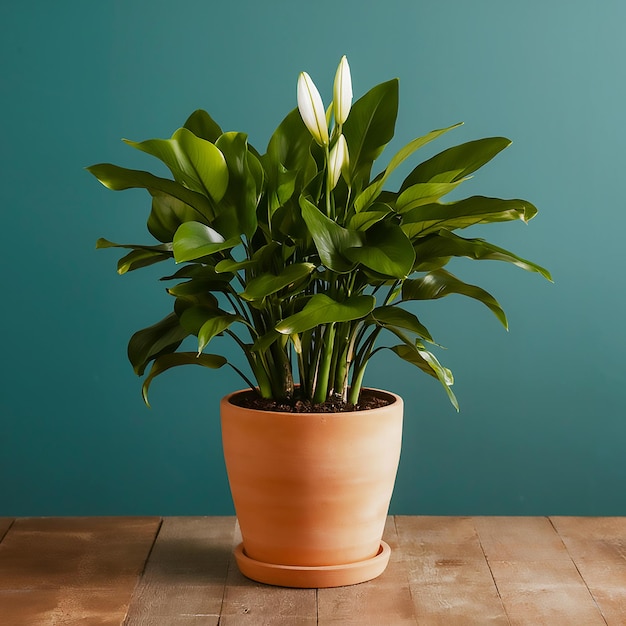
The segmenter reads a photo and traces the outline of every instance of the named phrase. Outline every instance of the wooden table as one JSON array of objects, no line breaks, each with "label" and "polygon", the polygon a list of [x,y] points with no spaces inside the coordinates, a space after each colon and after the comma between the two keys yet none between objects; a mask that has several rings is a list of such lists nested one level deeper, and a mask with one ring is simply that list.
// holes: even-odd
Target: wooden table
[{"label": "wooden table", "polygon": [[300,590],[260,585],[241,576],[234,563],[231,550],[241,539],[234,517],[182,517],[0,518],[0,622],[3,626],[76,625],[235,626],[339,624],[365,626],[508,624],[564,626],[626,625],[626,518],[536,517],[417,517],[397,516],[388,518],[385,536],[393,551],[389,569],[375,581],[344,588]]}]

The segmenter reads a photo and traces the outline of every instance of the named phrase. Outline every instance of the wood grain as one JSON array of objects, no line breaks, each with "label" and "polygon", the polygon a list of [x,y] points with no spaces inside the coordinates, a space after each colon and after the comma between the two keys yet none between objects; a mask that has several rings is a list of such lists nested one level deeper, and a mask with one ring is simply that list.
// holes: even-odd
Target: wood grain
[{"label": "wood grain", "polygon": [[582,624],[586,626],[601,625],[605,623],[596,603],[570,555],[562,539],[549,519],[541,517],[476,517],[474,522],[496,586],[511,624]]},{"label": "wood grain", "polygon": [[419,626],[448,626],[452,624],[475,625],[508,625],[509,623],[486,561],[473,522],[472,518],[426,517],[408,517],[398,516],[396,520],[401,552],[409,580],[414,606],[415,617]]},{"label": "wood grain", "polygon": [[32,626],[56,624],[120,624],[124,617],[136,583],[141,573],[160,523],[160,518],[22,518],[15,521],[0,544],[0,613],[4,623],[14,626]]},{"label": "wood grain", "polygon": [[125,624],[129,626],[176,626],[180,624],[218,626],[235,530],[235,519],[231,517],[171,517],[165,518],[146,566],[144,574],[134,594]]},{"label": "wood grain", "polygon": [[570,562],[571,558],[561,538],[554,528],[549,519],[542,517],[474,517],[474,524],[479,536],[481,545],[486,557],[490,561],[537,561],[558,560]]},{"label": "wood grain", "polygon": [[546,561],[522,561],[514,562],[498,561],[490,562],[492,573],[511,625],[514,626],[566,624],[586,626],[604,626],[605,622],[596,604],[573,562],[558,560]]},{"label": "wood grain", "polygon": [[576,518],[554,517],[550,519],[559,534],[598,606],[607,624],[616,626],[626,623],[626,518],[607,517],[603,518]]},{"label": "wood grain", "polygon": [[374,581],[336,589],[289,589],[258,584],[240,575],[231,552],[242,537],[233,517],[134,518],[0,518],[0,624],[10,626],[102,625],[215,626],[383,625],[458,626],[484,625],[531,626],[541,625],[622,626],[626,623],[626,518],[405,517],[388,518],[384,538],[393,547],[389,568]]}]

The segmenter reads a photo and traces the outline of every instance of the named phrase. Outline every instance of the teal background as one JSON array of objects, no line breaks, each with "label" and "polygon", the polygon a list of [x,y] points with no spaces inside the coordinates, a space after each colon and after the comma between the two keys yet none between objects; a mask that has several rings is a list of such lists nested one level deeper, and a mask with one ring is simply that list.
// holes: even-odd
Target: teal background
[{"label": "teal background", "polygon": [[131,167],[152,168],[151,159],[125,146],[120,140],[169,136],[195,108],[206,108],[225,130],[244,130],[262,151],[273,129],[295,104],[297,73],[308,70],[328,103],[336,65],[344,52],[350,60],[356,96],[394,75],[400,78],[401,97],[396,139],[387,153],[429,130],[465,121],[423,157],[452,144],[489,135],[508,135],[515,143],[464,186],[463,193],[529,198],[541,209],[532,223],[496,225],[473,232],[550,268],[556,284],[504,264],[461,261],[452,268],[460,277],[494,292],[510,316],[509,334],[481,304],[453,296],[414,309],[447,350],[440,358],[454,371],[462,413],[456,415],[437,383],[389,355],[372,362],[366,382],[401,393],[407,403],[404,445],[392,512],[410,514],[547,514],[626,515],[626,426],[624,232],[625,109],[626,4],[620,1],[425,1],[207,2],[203,0],[131,0],[103,2],[32,0],[0,7],[2,276],[0,410],[0,515],[149,514],[227,514],[233,512],[220,450],[218,398],[242,384],[233,372],[180,368],[154,382],[151,411],[142,404],[139,383],[125,357],[129,334],[163,317],[172,304],[156,278],[168,272],[162,266],[120,277],[115,273],[116,252],[93,249],[99,235],[122,242],[147,242],[148,195],[141,191],[115,193],[104,188],[82,168],[104,160]]}]

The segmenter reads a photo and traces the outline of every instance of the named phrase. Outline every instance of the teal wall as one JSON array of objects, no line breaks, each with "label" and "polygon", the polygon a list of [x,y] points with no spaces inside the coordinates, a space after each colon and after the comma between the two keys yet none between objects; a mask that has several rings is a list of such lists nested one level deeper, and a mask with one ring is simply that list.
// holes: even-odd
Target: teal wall
[{"label": "teal wall", "polygon": [[163,268],[117,277],[114,252],[93,250],[97,237],[143,243],[149,198],[141,190],[116,194],[101,187],[83,168],[101,160],[148,169],[152,162],[118,140],[169,136],[194,108],[205,108],[228,130],[244,130],[261,149],[285,113],[294,106],[297,73],[308,70],[328,100],[336,64],[345,52],[350,60],[356,95],[393,76],[400,77],[401,99],[396,146],[430,130],[465,120],[438,148],[487,135],[511,136],[514,145],[467,183],[464,192],[531,199],[541,211],[531,224],[496,225],[484,232],[493,241],[552,269],[555,285],[511,266],[458,262],[455,272],[495,293],[510,316],[509,333],[478,303],[455,296],[421,306],[418,313],[447,350],[441,359],[454,370],[462,412],[456,415],[436,382],[387,356],[372,363],[367,382],[399,392],[406,401],[405,443],[392,511],[410,514],[563,514],[626,515],[626,424],[624,230],[625,111],[626,3],[542,0],[520,2],[447,0],[208,2],[204,0],[33,1],[2,3],[0,19],[2,279],[0,389],[0,515],[115,514],[223,514],[233,512],[221,456],[217,410],[219,397],[242,384],[232,372],[176,370],[154,382],[151,411],[145,408],[124,351],[130,333],[164,316],[172,303],[156,280]]}]

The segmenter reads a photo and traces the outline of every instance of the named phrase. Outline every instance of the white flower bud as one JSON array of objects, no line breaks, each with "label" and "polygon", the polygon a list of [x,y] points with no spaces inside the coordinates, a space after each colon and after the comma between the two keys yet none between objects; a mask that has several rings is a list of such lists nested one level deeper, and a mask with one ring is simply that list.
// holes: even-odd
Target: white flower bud
[{"label": "white flower bud", "polygon": [[349,162],[349,157],[347,144],[343,134],[340,136],[330,152],[329,161],[329,185],[331,190],[335,188],[339,180],[341,173],[347,169]]},{"label": "white flower bud", "polygon": [[329,141],[329,135],[324,106],[319,92],[310,77],[306,72],[302,72],[299,76],[297,86],[297,101],[300,114],[307,128],[317,143],[322,146],[328,145]]},{"label": "white flower bud", "polygon": [[346,56],[344,55],[341,60],[336,73],[334,84],[333,96],[335,121],[338,125],[342,125],[346,120],[350,112],[353,95],[352,88],[352,84],[350,70]]}]

